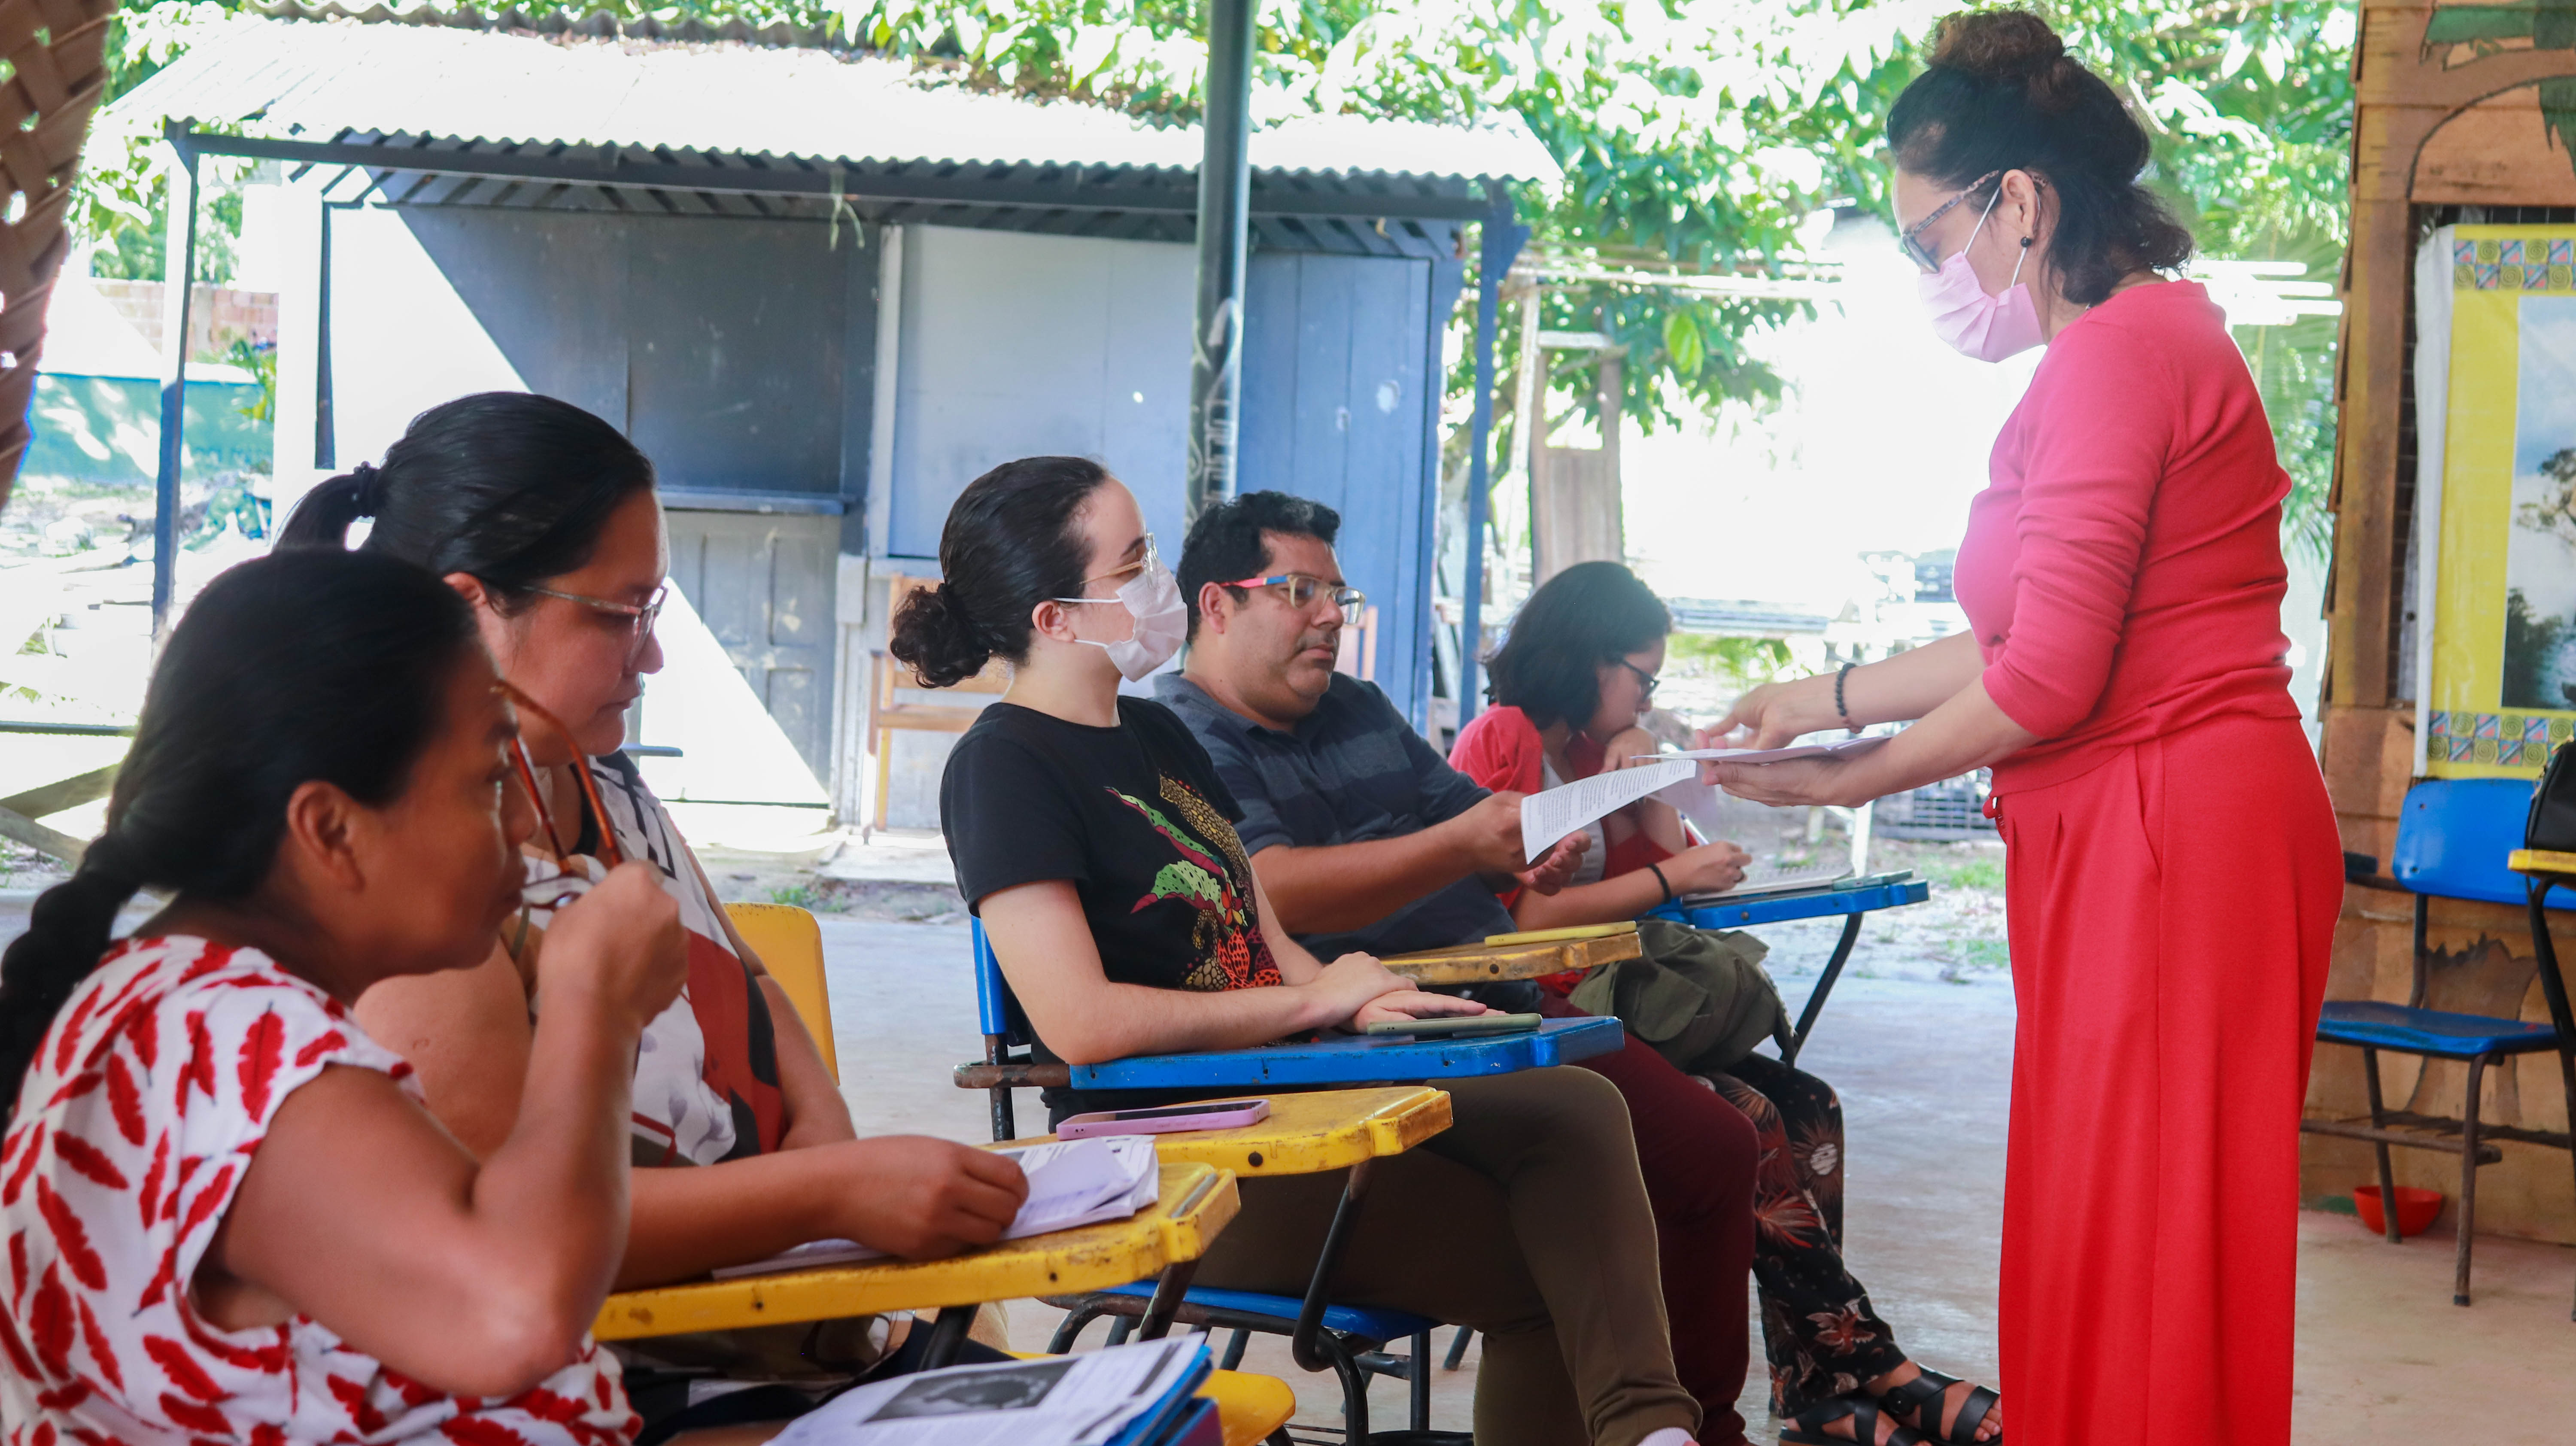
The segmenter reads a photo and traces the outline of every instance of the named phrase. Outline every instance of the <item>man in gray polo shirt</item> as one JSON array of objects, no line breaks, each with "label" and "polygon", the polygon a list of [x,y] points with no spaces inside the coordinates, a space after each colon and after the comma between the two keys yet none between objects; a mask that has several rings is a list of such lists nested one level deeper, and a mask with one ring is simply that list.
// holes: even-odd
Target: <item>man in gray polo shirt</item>
[{"label": "man in gray polo shirt", "polygon": [[[1191,529],[1176,577],[1190,610],[1191,644],[1183,672],[1159,677],[1156,690],[1206,748],[1242,814],[1236,829],[1279,920],[1322,958],[1354,950],[1386,954],[1459,944],[1515,929],[1497,891],[1522,885],[1552,892],[1571,879],[1585,840],[1578,833],[1532,867],[1523,860],[1516,793],[1489,793],[1449,766],[1373,685],[1332,671],[1347,607],[1356,607],[1331,548],[1340,519],[1329,507],[1274,492],[1256,492],[1208,509]],[[1680,1381],[1704,1407],[1703,1442],[1739,1441],[1743,1422],[1733,1409],[1748,1366],[1747,1296],[1753,1249],[1752,1188],[1760,1150],[1751,1123],[1709,1089],[1634,1039],[1624,1049],[1582,1062],[1614,1083],[1627,1101],[1647,1190],[1657,1216],[1666,1305]],[[1477,993],[1497,1007],[1580,1014],[1525,982],[1508,999]]]},{"label": "man in gray polo shirt", "polygon": [[[1156,697],[1178,713],[1204,745],[1244,814],[1236,828],[1281,919],[1321,958],[1356,951],[1384,955],[1451,945],[1516,929],[1497,892],[1527,885],[1551,894],[1571,877],[1587,841],[1577,833],[1532,866],[1523,858],[1517,793],[1490,793],[1450,766],[1373,684],[1333,671],[1346,606],[1356,608],[1358,594],[1344,586],[1330,541],[1339,517],[1318,503],[1264,491],[1231,502],[1217,525],[1194,528],[1177,577],[1189,610],[1193,647],[1183,672],[1157,678]],[[1496,998],[1486,1002],[1527,1010],[1533,1004]]]}]

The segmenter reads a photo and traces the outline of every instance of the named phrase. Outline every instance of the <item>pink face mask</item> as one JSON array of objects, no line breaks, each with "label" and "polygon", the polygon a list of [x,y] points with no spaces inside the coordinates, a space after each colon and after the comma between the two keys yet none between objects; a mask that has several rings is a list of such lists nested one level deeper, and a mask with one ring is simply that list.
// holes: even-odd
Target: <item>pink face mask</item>
[{"label": "pink face mask", "polygon": [[1996,363],[2040,344],[2044,340],[2034,301],[2027,286],[2017,281],[2027,249],[2017,260],[2012,280],[2000,296],[1986,293],[1966,258],[1966,249],[1974,244],[2001,193],[2000,185],[1966,244],[1931,274],[1918,276],[1918,289],[1935,334],[1965,356]]}]

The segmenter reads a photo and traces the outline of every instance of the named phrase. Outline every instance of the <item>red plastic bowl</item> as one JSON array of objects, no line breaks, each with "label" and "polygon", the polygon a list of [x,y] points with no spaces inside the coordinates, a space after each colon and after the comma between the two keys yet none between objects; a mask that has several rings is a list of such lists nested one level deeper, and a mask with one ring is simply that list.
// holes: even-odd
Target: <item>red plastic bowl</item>
[{"label": "red plastic bowl", "polygon": [[[2396,1188],[2399,1233],[2402,1238],[2420,1234],[2434,1222],[2441,1212],[2445,1199],[2442,1193],[2434,1190],[2401,1186]],[[2385,1234],[2386,1225],[2383,1213],[2380,1188],[2374,1184],[2354,1187],[2353,1195],[2358,1215],[2367,1228],[2375,1234]]]}]

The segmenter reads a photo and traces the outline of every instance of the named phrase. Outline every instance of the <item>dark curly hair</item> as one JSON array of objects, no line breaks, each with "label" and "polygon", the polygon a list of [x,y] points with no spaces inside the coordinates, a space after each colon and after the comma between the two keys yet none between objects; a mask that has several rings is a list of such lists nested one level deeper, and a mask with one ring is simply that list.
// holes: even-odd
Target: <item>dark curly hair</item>
[{"label": "dark curly hair", "polygon": [[[1995,172],[2018,169],[2033,173],[2055,192],[2057,208],[2049,256],[2065,298],[2086,307],[2105,300],[2124,277],[2140,269],[2175,270],[2194,252],[2191,235],[2154,192],[2137,182],[2152,158],[2149,135],[2108,84],[2068,54],[2062,41],[2041,18],[2023,9],[1955,13],[1940,23],[1928,68],[1902,91],[1889,116],[1888,139],[1900,168],[1943,186],[1965,187]],[[1980,190],[1972,202],[1984,206],[1999,179]]]},{"label": "dark curly hair", "polygon": [[958,497],[944,524],[939,554],[944,581],[909,596],[891,620],[888,651],[929,687],[947,687],[977,675],[995,655],[1015,664],[1025,662],[1033,626],[1030,615],[1041,601],[1080,594],[1089,555],[1075,520],[1084,505],[1112,476],[1101,463],[1080,457],[1042,456],[1009,461],[976,478]]},{"label": "dark curly hair", "polygon": [[1670,612],[1653,591],[1620,563],[1592,560],[1567,567],[1537,589],[1514,617],[1504,643],[1488,662],[1488,697],[1497,704],[1520,708],[1539,729],[1564,720],[1579,729],[1589,723],[1600,702],[1598,668],[1661,641],[1671,630]]},{"label": "dark curly hair", "polygon": [[1329,547],[1335,543],[1341,518],[1334,509],[1315,501],[1276,491],[1257,491],[1207,508],[1189,530],[1175,580],[1188,607],[1189,635],[1194,640],[1200,620],[1199,596],[1206,583],[1230,581],[1264,574],[1270,565],[1266,534],[1311,538]]}]

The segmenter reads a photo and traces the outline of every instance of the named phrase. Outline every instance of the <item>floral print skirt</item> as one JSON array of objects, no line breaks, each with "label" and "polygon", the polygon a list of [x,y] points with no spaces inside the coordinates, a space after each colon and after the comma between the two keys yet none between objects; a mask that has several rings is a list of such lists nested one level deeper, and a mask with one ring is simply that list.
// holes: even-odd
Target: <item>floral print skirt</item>
[{"label": "floral print skirt", "polygon": [[1755,1278],[1759,1293],[1774,1412],[1786,1416],[1854,1391],[1906,1361],[1890,1330],[1876,1314],[1865,1290],[1850,1274],[1841,1255],[1844,1133],[1839,1099],[1825,1082],[1758,1053],[1708,1078],[1712,1086],[1755,1124],[1761,1151],[1755,1190]]}]

